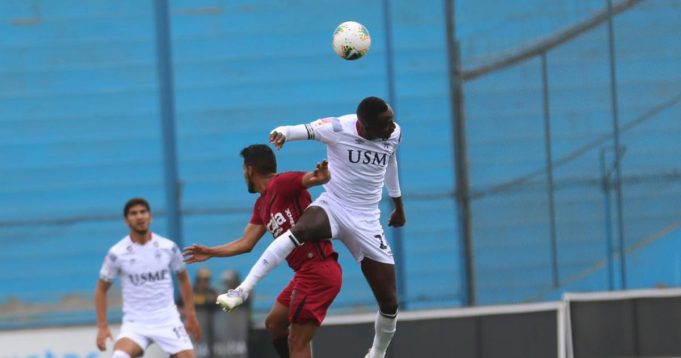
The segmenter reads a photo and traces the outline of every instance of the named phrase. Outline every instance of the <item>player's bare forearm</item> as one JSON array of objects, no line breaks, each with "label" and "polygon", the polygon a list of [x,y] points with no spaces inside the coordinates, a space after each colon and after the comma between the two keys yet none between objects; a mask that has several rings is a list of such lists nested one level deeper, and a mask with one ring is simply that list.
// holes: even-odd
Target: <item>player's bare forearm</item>
[{"label": "player's bare forearm", "polygon": [[394,208],[393,212],[392,212],[389,220],[388,225],[394,227],[403,227],[406,223],[406,217],[404,211],[402,199],[401,197],[392,197],[393,204]]},{"label": "player's bare forearm", "polygon": [[316,165],[315,171],[308,172],[303,176],[302,181],[303,186],[308,187],[316,186],[325,184],[329,182],[331,178],[331,174],[328,168],[328,161],[324,160]]},{"label": "player's bare forearm", "polygon": [[95,303],[97,323],[98,328],[108,328],[107,315],[107,294],[110,287],[112,283],[101,280],[98,280],[96,289],[95,294]]},{"label": "player's bare forearm", "polygon": [[403,203],[401,195],[400,197],[391,197],[391,201],[392,199],[394,209],[399,210],[403,210]]},{"label": "player's bare forearm", "polygon": [[184,305],[184,312],[187,317],[194,316],[196,315],[195,307],[193,301],[193,292],[191,284],[187,270],[184,270],[177,273],[178,282],[178,286]]},{"label": "player's bare forearm", "polygon": [[110,287],[111,283],[99,279],[95,293],[95,303],[97,322],[97,328],[96,345],[100,351],[106,351],[106,343],[107,339],[112,339],[112,336],[108,326],[107,317],[107,294]]},{"label": "player's bare forearm", "polygon": [[187,263],[193,263],[205,261],[213,257],[227,257],[234,256],[249,252],[252,250],[255,245],[264,234],[266,230],[264,225],[260,225],[248,224],[245,229],[242,237],[227,244],[211,247],[195,244],[183,249],[183,254]]},{"label": "player's bare forearm", "polygon": [[194,340],[200,340],[200,329],[196,315],[195,306],[193,300],[193,292],[189,276],[187,270],[184,270],[177,273],[178,282],[178,286],[184,304],[185,326],[188,332]]}]

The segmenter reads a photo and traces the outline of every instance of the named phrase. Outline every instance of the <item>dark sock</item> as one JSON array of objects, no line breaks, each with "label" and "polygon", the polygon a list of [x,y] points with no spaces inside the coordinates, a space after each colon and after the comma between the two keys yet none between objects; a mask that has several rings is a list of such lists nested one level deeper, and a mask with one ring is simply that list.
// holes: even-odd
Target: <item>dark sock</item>
[{"label": "dark sock", "polygon": [[281,338],[273,339],[273,345],[280,358],[289,358],[289,356],[288,337],[283,337]]}]

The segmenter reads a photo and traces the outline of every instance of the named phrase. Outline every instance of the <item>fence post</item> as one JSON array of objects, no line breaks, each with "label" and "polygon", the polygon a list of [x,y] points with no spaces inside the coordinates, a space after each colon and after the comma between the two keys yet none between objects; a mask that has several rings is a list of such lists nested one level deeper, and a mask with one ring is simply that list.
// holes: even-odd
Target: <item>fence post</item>
[{"label": "fence post", "polygon": [[612,0],[607,0],[608,14],[608,36],[610,75],[611,105],[613,132],[613,144],[615,175],[615,188],[619,249],[620,253],[621,289],[627,289],[626,270],[626,251],[624,235],[622,187],[620,137],[618,109],[617,79],[616,72],[616,64],[614,42],[613,15]]},{"label": "fence post", "polygon": [[455,5],[454,0],[446,0],[445,5],[446,41],[447,41],[450,93],[451,97],[450,102],[452,107],[454,147],[454,164],[456,179],[456,186],[455,193],[458,213],[457,220],[459,225],[460,239],[460,249],[462,265],[462,301],[464,305],[473,305],[477,303],[475,284],[473,249],[470,205],[469,180],[464,110],[463,83],[459,43],[456,39],[455,12]]},{"label": "fence post", "polygon": [[551,250],[552,270],[552,281],[553,287],[559,287],[559,278],[556,229],[555,214],[554,185],[553,170],[552,147],[550,116],[549,87],[548,82],[547,57],[546,52],[542,52],[541,56],[542,72],[543,105],[544,123],[544,130],[545,148],[547,172],[547,192],[549,204],[549,215]]}]

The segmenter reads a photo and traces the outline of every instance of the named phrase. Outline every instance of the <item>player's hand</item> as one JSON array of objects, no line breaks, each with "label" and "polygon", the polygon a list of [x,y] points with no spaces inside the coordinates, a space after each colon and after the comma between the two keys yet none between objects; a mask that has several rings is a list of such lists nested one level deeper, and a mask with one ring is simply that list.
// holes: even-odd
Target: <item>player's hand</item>
[{"label": "player's hand", "polygon": [[286,136],[282,133],[280,132],[275,129],[270,134],[269,138],[269,142],[274,145],[277,150],[278,148],[278,150],[282,148],[286,140]]},{"label": "player's hand", "polygon": [[400,208],[401,209],[395,209],[391,214],[390,218],[388,222],[388,225],[392,227],[400,227],[404,226],[406,222],[406,218],[404,212],[404,210]]},{"label": "player's hand", "polygon": [[110,331],[108,327],[104,328],[99,328],[98,331],[96,339],[96,344],[99,350],[101,351],[105,351],[106,349],[106,342],[107,338],[113,340],[113,338]]},{"label": "player's hand", "polygon": [[321,161],[323,162],[317,163],[315,170],[313,172],[312,179],[313,179],[318,182],[323,183],[324,183],[328,182],[331,178],[331,174],[329,170],[328,169],[328,161],[326,160]]},{"label": "player's hand", "polygon": [[196,244],[190,246],[183,249],[183,254],[185,263],[190,263],[188,264],[195,263],[205,261],[212,257],[209,247]]},{"label": "player's hand", "polygon": [[197,318],[195,314],[191,316],[187,316],[185,319],[184,326],[185,324],[185,329],[193,340],[195,341],[199,341],[201,335],[200,326]]}]

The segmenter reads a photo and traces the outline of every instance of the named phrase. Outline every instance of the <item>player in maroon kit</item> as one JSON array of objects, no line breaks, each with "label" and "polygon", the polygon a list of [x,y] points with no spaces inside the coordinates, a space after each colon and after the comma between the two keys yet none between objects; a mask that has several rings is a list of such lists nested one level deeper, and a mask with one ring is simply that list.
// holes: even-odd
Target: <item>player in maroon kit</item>
[{"label": "player in maroon kit", "polygon": [[[288,237],[277,237],[290,229],[311,202],[311,197],[306,188],[327,183],[331,177],[326,160],[319,164],[314,171],[277,173],[274,152],[266,145],[251,145],[240,152],[244,159],[243,172],[250,193],[260,193],[260,197],[256,200],[252,217],[241,238],[220,246],[210,247],[195,244],[184,249],[185,261],[189,263],[201,262],[213,257],[225,257],[250,252],[266,231],[270,231],[277,240],[288,240]],[[338,254],[334,251],[330,239],[321,242],[307,243],[297,248],[286,257],[290,267],[295,271],[295,275],[288,285],[280,294],[266,320],[266,326],[272,337],[275,348],[281,357],[305,357],[311,357],[311,341],[313,336],[325,317],[328,308],[340,290],[342,279],[341,269],[337,261]]]}]

